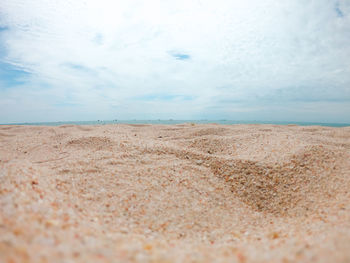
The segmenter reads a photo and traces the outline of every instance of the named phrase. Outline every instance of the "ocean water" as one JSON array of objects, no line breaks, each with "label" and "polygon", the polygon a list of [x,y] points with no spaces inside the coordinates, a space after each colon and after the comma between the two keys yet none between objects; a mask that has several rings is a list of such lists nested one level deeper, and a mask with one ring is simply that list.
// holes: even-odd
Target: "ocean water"
[{"label": "ocean water", "polygon": [[86,121],[78,121],[56,122],[45,122],[23,123],[12,123],[7,125],[30,125],[49,126],[72,125],[95,125],[118,124],[180,124],[184,123],[207,124],[211,123],[231,125],[236,124],[265,124],[286,125],[290,124],[304,126],[316,126],[339,127],[345,127],[350,126],[350,123],[330,123],[308,122],[295,122],[273,121],[246,121],[242,120],[238,121],[234,120],[174,120],[171,119],[167,120],[108,120]]}]

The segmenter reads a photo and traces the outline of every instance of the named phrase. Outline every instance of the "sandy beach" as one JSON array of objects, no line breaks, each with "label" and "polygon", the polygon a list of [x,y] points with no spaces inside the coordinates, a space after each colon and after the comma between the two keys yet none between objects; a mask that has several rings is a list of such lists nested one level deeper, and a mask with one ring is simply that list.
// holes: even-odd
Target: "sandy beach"
[{"label": "sandy beach", "polygon": [[0,262],[236,262],[350,262],[350,127],[338,128],[314,126],[242,125],[194,124],[189,123],[174,125],[129,125],[125,124],[88,126],[66,125],[56,127],[40,126],[0,126]]}]

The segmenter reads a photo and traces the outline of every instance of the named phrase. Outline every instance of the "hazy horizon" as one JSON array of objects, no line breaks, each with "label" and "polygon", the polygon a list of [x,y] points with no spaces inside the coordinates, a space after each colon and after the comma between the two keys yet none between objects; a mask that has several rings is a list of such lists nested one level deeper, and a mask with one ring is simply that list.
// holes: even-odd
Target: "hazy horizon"
[{"label": "hazy horizon", "polygon": [[0,125],[19,125],[50,126],[73,125],[100,125],[113,124],[111,125],[120,124],[138,124],[167,125],[188,124],[188,123],[201,125],[202,124],[217,124],[224,125],[247,124],[256,124],[281,125],[288,125],[309,126],[313,126],[338,127],[346,127],[350,126],[350,123],[333,122],[311,122],[289,121],[280,121],[248,120],[237,120],[215,119],[187,120],[165,119],[167,120],[155,119],[151,120],[149,119],[139,120],[135,119],[127,120],[116,120],[106,120],[74,121],[62,121],[34,122],[20,122],[4,123],[0,123]]},{"label": "hazy horizon", "polygon": [[119,120],[202,120],[227,120],[341,123],[350,123],[350,0],[323,0],[306,2],[301,0],[234,1],[224,0],[163,1],[159,0],[142,1],[82,0],[57,2],[40,0],[3,0],[0,6],[0,123],[49,122],[62,121]]}]

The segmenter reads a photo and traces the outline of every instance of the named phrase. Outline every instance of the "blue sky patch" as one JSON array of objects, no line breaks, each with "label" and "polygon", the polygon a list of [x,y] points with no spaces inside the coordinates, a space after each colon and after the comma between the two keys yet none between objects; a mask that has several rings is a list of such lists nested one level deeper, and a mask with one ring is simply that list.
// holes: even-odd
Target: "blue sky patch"
[{"label": "blue sky patch", "polygon": [[69,68],[80,71],[87,72],[92,72],[92,69],[89,68],[80,64],[70,63],[64,63],[63,65]]},{"label": "blue sky patch", "polygon": [[8,27],[4,27],[0,26],[0,34],[3,30],[4,31],[8,30]]},{"label": "blue sky patch", "polygon": [[103,43],[103,35],[99,33],[97,33],[92,40],[95,44],[100,45],[104,44]]},{"label": "blue sky patch", "polygon": [[344,15],[342,11],[339,6],[339,2],[338,1],[335,5],[335,12],[336,12],[338,17],[344,17]]},{"label": "blue sky patch", "polygon": [[188,60],[192,57],[188,54],[182,53],[171,53],[171,57],[172,55],[175,59],[180,60]]},{"label": "blue sky patch", "polygon": [[17,85],[23,84],[27,82],[27,77],[31,74],[27,72],[19,69],[15,67],[10,64],[6,63],[0,61],[0,87],[1,89],[6,88],[10,88]]}]

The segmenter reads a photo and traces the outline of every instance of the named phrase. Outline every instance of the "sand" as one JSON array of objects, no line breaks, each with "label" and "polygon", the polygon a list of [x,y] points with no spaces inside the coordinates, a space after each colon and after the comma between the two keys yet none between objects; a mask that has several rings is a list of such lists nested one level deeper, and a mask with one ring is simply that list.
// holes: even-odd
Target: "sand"
[{"label": "sand", "polygon": [[83,126],[67,125],[55,127],[23,126],[0,126],[0,262],[350,262],[350,127],[339,128],[266,125],[221,125],[213,124],[199,125],[190,123],[178,125],[119,125]]}]

